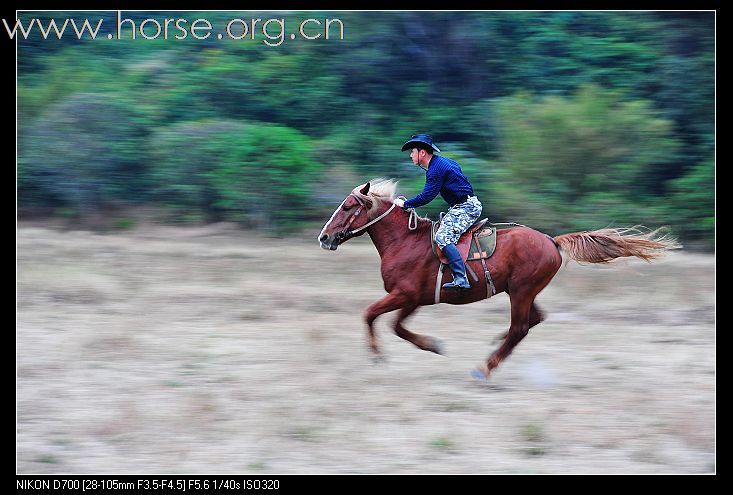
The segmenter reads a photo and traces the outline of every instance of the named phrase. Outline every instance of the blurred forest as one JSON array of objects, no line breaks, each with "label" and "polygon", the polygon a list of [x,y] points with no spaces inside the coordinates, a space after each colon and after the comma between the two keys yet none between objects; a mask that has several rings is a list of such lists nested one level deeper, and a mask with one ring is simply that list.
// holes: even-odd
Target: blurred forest
[{"label": "blurred forest", "polygon": [[[168,222],[232,221],[275,234],[321,226],[353,187],[375,177],[400,178],[399,193],[409,197],[421,192],[425,176],[399,147],[416,132],[431,133],[445,156],[457,160],[474,185],[490,220],[522,222],[550,234],[623,225],[669,226],[687,247],[713,250],[715,230],[715,12],[331,12],[245,13],[253,17],[285,18],[290,27],[307,18],[339,18],[344,24],[344,39],[289,40],[274,48],[256,40],[163,40],[19,39],[18,44],[17,106],[18,124],[17,198],[19,215],[45,214],[80,219],[122,207],[154,206]],[[230,12],[123,12],[126,19],[207,18],[215,26],[246,14]],[[20,18],[102,18],[115,23],[115,12],[24,12]],[[439,198],[419,212],[434,217],[448,206]]]}]

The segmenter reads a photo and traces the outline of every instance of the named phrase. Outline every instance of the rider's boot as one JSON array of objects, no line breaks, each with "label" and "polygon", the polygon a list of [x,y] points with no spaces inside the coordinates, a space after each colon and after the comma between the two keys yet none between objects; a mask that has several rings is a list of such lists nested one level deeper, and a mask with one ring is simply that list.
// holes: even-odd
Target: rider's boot
[{"label": "rider's boot", "polygon": [[455,289],[459,290],[470,289],[470,283],[466,276],[466,271],[464,262],[457,247],[453,244],[447,244],[442,250],[448,260],[454,278],[452,282],[447,283],[442,286],[443,289]]}]

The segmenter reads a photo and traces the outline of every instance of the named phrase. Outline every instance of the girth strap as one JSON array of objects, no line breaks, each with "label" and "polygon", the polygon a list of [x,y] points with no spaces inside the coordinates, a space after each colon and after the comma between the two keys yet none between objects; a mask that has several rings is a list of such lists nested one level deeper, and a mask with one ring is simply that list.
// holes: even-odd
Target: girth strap
[{"label": "girth strap", "polygon": [[440,304],[440,295],[442,278],[442,274],[444,270],[445,265],[439,261],[439,265],[438,270],[436,277],[435,298],[435,304]]}]

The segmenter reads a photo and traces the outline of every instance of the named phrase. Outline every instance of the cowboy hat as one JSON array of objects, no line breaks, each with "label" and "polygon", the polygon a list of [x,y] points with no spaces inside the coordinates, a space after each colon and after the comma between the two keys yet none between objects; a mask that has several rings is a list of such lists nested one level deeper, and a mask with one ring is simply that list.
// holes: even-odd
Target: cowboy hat
[{"label": "cowboy hat", "polygon": [[426,146],[433,149],[436,152],[440,152],[440,149],[434,144],[431,136],[427,134],[416,134],[411,137],[408,141],[403,144],[401,151],[406,151],[407,149],[418,148],[425,148]]}]

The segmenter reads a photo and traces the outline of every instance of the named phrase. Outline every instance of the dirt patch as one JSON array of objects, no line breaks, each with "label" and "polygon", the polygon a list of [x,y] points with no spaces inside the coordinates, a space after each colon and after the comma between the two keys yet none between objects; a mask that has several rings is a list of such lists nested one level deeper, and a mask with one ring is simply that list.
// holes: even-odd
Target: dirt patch
[{"label": "dirt patch", "polygon": [[123,233],[64,232],[21,222],[17,234],[17,472],[24,473],[710,473],[715,471],[715,262],[713,256],[676,253],[652,264],[629,259],[610,266],[566,265],[537,299],[549,318],[534,329],[486,383],[473,380],[468,373],[497,346],[491,342],[509,326],[509,304],[506,295],[460,307],[442,305],[422,308],[406,323],[409,329],[443,339],[447,357],[421,351],[391,333],[392,314],[377,320],[386,362],[373,363],[366,344],[362,310],[383,295],[378,254],[366,236],[351,241],[334,253],[319,249],[314,235],[291,241],[268,239],[223,225],[185,229],[142,224]]}]

